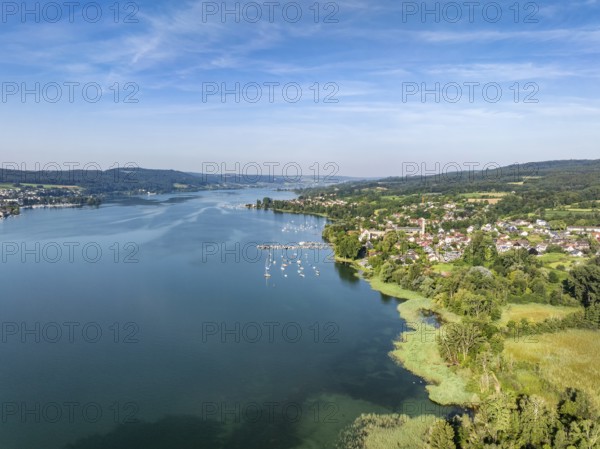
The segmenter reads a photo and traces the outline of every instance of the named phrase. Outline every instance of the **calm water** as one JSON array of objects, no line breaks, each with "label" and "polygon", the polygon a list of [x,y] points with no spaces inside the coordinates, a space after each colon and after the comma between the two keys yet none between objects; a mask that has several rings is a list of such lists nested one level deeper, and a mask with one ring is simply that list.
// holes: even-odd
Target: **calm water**
[{"label": "calm water", "polygon": [[392,363],[387,354],[403,324],[396,313],[396,302],[373,291],[347,267],[330,262],[328,251],[287,253],[287,259],[302,259],[302,265],[291,263],[282,271],[282,251],[271,253],[270,279],[264,276],[268,253],[256,251],[255,243],[276,242],[319,241],[324,219],[232,207],[266,196],[291,197],[288,193],[247,190],[150,197],[103,205],[96,209],[35,210],[0,223],[2,250],[0,265],[1,294],[0,393],[2,411],[0,445],[3,449],[72,449],[239,448],[251,449],[324,448],[332,443],[340,429],[362,412],[435,412],[419,379]]}]

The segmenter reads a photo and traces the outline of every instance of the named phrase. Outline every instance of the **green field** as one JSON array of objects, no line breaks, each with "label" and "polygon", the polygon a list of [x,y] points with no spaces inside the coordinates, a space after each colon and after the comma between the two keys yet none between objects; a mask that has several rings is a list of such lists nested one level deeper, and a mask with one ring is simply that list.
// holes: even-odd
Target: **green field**
[{"label": "green field", "polygon": [[552,401],[556,401],[560,392],[569,387],[578,388],[588,393],[597,407],[600,407],[600,346],[600,332],[589,330],[569,330],[564,332],[553,334],[536,335],[520,341],[507,340],[504,353],[507,357],[515,362],[525,362],[529,369],[518,368],[514,371],[515,379],[523,391],[540,395]]},{"label": "green field", "polygon": [[501,198],[507,195],[507,193],[505,192],[473,192],[469,193],[466,193],[458,195],[463,198],[472,199],[476,199],[497,198]]},{"label": "green field", "polygon": [[544,254],[539,256],[538,259],[544,263],[564,263],[568,261],[568,260],[572,258],[566,254],[562,253],[546,253]]},{"label": "green field", "polygon": [[[45,189],[53,188],[76,189],[80,189],[80,187],[76,186],[66,185],[44,184],[25,183],[21,183],[21,186],[36,187],[41,184]],[[12,183],[0,183],[0,189],[9,189],[14,188],[14,184]]]},{"label": "green field", "polygon": [[[548,268],[556,270],[558,265],[563,265],[568,270],[574,265],[582,262],[582,258],[575,257],[562,253],[547,253],[542,255],[538,256],[539,260]],[[557,273],[561,273],[558,270]]]},{"label": "green field", "polygon": [[562,219],[570,215],[585,218],[589,217],[593,217],[594,213],[600,212],[598,209],[589,209],[573,208],[571,209],[561,210],[549,209],[545,209],[545,216],[546,220]]},{"label": "green field", "polygon": [[570,307],[554,306],[546,304],[531,303],[527,304],[510,304],[503,311],[500,323],[505,325],[510,320],[517,322],[519,322],[524,318],[533,322],[540,322],[546,319],[553,318],[563,318],[570,314],[582,310],[578,307]]},{"label": "green field", "polygon": [[454,265],[455,264],[449,263],[437,263],[433,265],[432,266],[432,270],[437,273],[448,272],[449,272],[453,271]]},{"label": "green field", "polygon": [[384,195],[380,197],[382,198],[380,199],[384,200],[388,200],[397,201],[402,199],[402,197],[401,196],[393,195]]}]

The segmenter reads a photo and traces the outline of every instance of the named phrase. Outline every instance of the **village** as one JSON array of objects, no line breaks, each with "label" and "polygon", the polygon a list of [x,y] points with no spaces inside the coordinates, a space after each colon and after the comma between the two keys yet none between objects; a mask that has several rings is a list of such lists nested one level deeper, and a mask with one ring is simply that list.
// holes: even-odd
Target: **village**
[{"label": "village", "polygon": [[492,239],[499,254],[518,249],[524,249],[533,255],[539,256],[549,253],[559,253],[577,258],[598,254],[600,238],[600,226],[567,226],[565,222],[531,217],[524,218],[498,219],[490,223],[485,222],[486,214],[494,200],[475,200],[468,198],[449,199],[441,197],[431,201],[422,200],[398,206],[395,198],[388,201],[373,201],[373,209],[365,209],[365,203],[337,198],[334,193],[316,197],[300,198],[288,202],[288,207],[300,210],[308,210],[332,217],[341,211],[352,211],[354,215],[345,221],[350,222],[349,234],[356,234],[364,249],[358,262],[362,267],[369,268],[369,257],[385,256],[380,244],[386,239],[393,242],[393,247],[388,247],[385,252],[390,259],[402,263],[410,264],[416,262],[434,264],[450,263],[461,259],[474,233],[480,232]]},{"label": "village", "polygon": [[99,198],[92,196],[88,196],[82,195],[80,189],[63,186],[55,186],[15,184],[4,184],[0,186],[0,219],[4,219],[14,215],[18,215],[22,209],[52,208],[79,207],[83,205],[94,205],[99,204]]},{"label": "village", "polygon": [[[410,227],[397,226],[389,220],[385,229],[373,228],[360,230],[359,240],[368,251],[368,257],[380,255],[379,251],[375,250],[375,243],[389,233],[396,233],[400,240],[394,245],[399,254],[390,257],[405,262],[409,260],[416,261],[424,256],[431,263],[443,262],[447,263],[460,259],[471,240],[471,234],[478,230],[492,235],[498,254],[517,249],[525,249],[532,255],[542,255],[548,251],[561,252],[574,257],[583,257],[589,254],[591,249],[588,237],[592,237],[600,243],[600,227],[568,227],[564,230],[552,230],[546,221],[537,219],[534,223],[526,220],[500,221],[493,224],[486,224],[478,228],[470,225],[464,234],[453,229],[444,230],[440,223],[429,222],[425,219],[410,219],[418,226]],[[410,249],[416,245],[422,250]],[[360,263],[366,265],[366,258]]]}]

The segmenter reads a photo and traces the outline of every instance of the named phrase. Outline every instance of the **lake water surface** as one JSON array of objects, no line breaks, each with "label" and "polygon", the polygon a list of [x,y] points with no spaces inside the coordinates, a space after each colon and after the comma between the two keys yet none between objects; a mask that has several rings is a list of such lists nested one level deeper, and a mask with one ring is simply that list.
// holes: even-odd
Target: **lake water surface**
[{"label": "lake water surface", "polygon": [[291,198],[291,193],[244,190],[156,196],[106,204],[98,208],[29,211],[0,223],[2,250],[0,265],[1,294],[0,391],[1,411],[0,447],[4,449],[80,449],[235,448],[254,449],[325,448],[333,444],[340,429],[362,412],[436,412],[419,379],[393,363],[387,354],[403,325],[396,312],[396,302],[374,291],[348,267],[331,262],[329,251],[272,252],[268,279],[264,274],[270,253],[256,251],[256,243],[319,241],[325,219],[236,208],[264,196]]}]

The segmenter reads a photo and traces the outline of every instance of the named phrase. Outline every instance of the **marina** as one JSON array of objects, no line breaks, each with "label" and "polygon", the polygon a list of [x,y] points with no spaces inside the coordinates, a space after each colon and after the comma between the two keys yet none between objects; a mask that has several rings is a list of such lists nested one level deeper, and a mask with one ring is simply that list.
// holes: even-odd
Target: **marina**
[{"label": "marina", "polygon": [[287,243],[289,244],[274,243],[262,244],[257,246],[258,249],[270,251],[271,250],[317,250],[332,249],[332,247],[329,243],[323,242],[300,242],[296,243]]},{"label": "marina", "polygon": [[[289,276],[285,272],[288,267],[295,264],[298,276],[302,278],[306,277],[305,266],[303,266],[302,255],[299,255],[296,251],[289,258],[284,255],[280,255],[281,260],[279,268],[284,277]],[[277,261],[274,257],[274,253],[270,250],[274,248],[269,248],[269,252],[265,262],[264,278],[268,278],[272,277],[271,268],[272,266],[277,264]],[[308,264],[309,254],[304,254],[306,265],[311,268],[315,276],[320,276],[320,272],[316,265]]]}]

